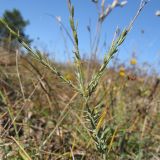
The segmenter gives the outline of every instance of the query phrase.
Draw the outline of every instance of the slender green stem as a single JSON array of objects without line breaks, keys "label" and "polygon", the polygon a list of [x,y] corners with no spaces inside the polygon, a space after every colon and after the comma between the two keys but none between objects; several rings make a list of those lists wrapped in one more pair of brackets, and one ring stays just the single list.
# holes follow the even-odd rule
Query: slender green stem
[{"label": "slender green stem", "polygon": [[77,27],[75,26],[74,15],[74,9],[73,5],[72,5],[70,0],[68,0],[68,6],[70,14],[70,26],[72,31],[74,42],[74,51],[73,51],[75,56],[74,58],[77,70],[77,75],[76,73],[78,82],[80,93],[81,91],[81,94],[85,96],[86,94],[84,83],[84,73],[82,67],[82,61],[79,50],[78,37],[77,31]]}]

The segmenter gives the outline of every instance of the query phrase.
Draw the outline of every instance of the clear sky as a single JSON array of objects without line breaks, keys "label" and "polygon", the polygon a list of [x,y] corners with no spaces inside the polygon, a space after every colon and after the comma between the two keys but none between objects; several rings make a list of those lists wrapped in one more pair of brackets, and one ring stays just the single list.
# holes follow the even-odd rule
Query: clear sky
[{"label": "clear sky", "polygon": [[[30,21],[30,25],[25,29],[26,33],[34,40],[34,44],[38,48],[43,49],[49,51],[51,56],[61,61],[66,60],[67,56],[65,53],[65,48],[63,36],[55,19],[46,14],[50,14],[56,16],[60,16],[65,26],[69,29],[69,24],[68,20],[69,14],[68,12],[66,0],[0,0],[0,15],[1,17],[5,10],[11,10],[15,8],[20,10],[24,18]],[[120,47],[119,56],[123,61],[127,61],[131,56],[135,51],[139,62],[147,61],[153,64],[157,63],[158,57],[160,61],[160,17],[155,16],[155,12],[160,9],[160,0],[150,0],[149,4],[145,7],[142,13],[138,18],[132,30],[126,40],[124,44]],[[94,32],[96,27],[95,26],[97,18],[97,11],[95,5],[89,0],[72,0],[75,7],[76,20],[78,20],[78,31],[81,54],[89,53],[89,35],[86,27],[89,23],[89,19],[91,21],[92,31]],[[126,27],[135,14],[140,3],[140,0],[128,0],[127,5],[123,8],[116,8],[109,16],[105,21],[103,26],[102,43],[105,37],[107,46],[108,47],[111,42],[112,38],[117,26],[122,29],[125,25]],[[71,50],[71,43],[67,40],[67,44],[70,49],[71,59],[73,56]],[[102,57],[106,50],[103,50],[98,57]],[[112,0],[107,0],[108,4]],[[144,34],[142,34],[141,30],[144,30]]]}]

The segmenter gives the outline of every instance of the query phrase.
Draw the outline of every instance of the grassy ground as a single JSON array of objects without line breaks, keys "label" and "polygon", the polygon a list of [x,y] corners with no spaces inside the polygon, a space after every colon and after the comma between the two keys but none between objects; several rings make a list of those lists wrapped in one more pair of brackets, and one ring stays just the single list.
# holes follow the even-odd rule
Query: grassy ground
[{"label": "grassy ground", "polygon": [[[1,55],[3,54],[3,60],[0,61],[0,139],[0,159],[16,160],[21,159],[27,160],[31,159],[36,160],[44,160],[73,159],[78,160],[82,159],[91,160],[97,160],[102,158],[96,150],[95,144],[91,138],[87,123],[85,117],[85,110],[81,95],[79,95],[43,66],[32,59],[28,56],[14,53],[9,53],[9,57],[4,60],[8,52],[1,49]],[[117,65],[105,71],[104,76],[101,80],[97,89],[90,100],[91,106],[99,106],[103,112],[104,122],[110,130],[108,134],[106,143],[108,148],[107,153],[109,159],[113,160],[117,159],[128,160],[156,160],[160,159],[160,94],[160,88],[158,76],[153,74],[149,76],[140,69],[136,63],[132,60],[131,64],[128,68],[120,67],[124,65]],[[53,64],[64,74],[67,79],[76,83],[74,67],[70,64],[59,64],[52,61]],[[100,64],[95,59],[88,62],[83,60],[83,65],[85,69],[85,74],[88,80],[91,78],[91,73],[93,73],[99,68]]]}]

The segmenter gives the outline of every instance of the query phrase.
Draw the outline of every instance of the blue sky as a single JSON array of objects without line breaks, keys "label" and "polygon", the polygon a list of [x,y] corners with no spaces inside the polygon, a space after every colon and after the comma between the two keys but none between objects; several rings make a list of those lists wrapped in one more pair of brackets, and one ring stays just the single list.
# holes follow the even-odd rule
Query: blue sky
[{"label": "blue sky", "polygon": [[[41,49],[49,51],[51,57],[53,57],[59,61],[63,61],[67,59],[67,56],[65,52],[64,40],[61,32],[60,31],[59,26],[55,20],[55,19],[46,14],[50,14],[56,16],[60,16],[65,26],[69,29],[69,24],[68,20],[69,14],[68,12],[66,0],[28,0],[24,1],[20,0],[0,0],[0,17],[6,9],[11,10],[15,8],[20,10],[24,18],[30,21],[30,25],[26,27],[26,32],[34,41],[34,45]],[[160,47],[159,43],[160,37],[160,17],[156,17],[155,14],[156,10],[160,10],[160,0],[150,0],[150,3],[146,6],[141,14],[136,21],[132,30],[127,38],[125,42],[120,48],[120,50],[118,54],[121,60],[125,62],[130,58],[133,52],[135,52],[139,62],[147,61],[152,64],[157,63],[159,57],[160,61]],[[91,23],[92,31],[94,32],[96,28],[97,12],[95,5],[89,0],[72,0],[75,7],[75,17],[78,21],[78,31],[81,54],[89,54],[90,49],[89,44],[89,35],[86,28],[90,19]],[[106,39],[107,48],[110,44],[117,26],[121,29],[129,24],[130,20],[132,19],[136,12],[140,2],[140,0],[128,0],[127,5],[123,8],[117,8],[108,16],[103,25],[102,34],[102,38],[101,43]],[[67,38],[67,45],[70,50],[70,57],[73,58],[71,44]],[[99,54],[99,58],[103,56],[106,50],[102,50],[103,51]],[[141,30],[144,30],[144,34],[142,34]],[[107,2],[111,2],[111,0],[107,0]]]}]

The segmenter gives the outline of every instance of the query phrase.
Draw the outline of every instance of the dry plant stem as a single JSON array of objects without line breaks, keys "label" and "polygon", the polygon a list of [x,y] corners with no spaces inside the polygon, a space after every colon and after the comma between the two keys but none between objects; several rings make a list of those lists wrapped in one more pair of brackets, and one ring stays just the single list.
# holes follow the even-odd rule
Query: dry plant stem
[{"label": "dry plant stem", "polygon": [[67,44],[67,40],[63,32],[63,28],[60,26],[61,35],[62,35],[64,43],[65,51],[65,52],[67,55],[68,59],[68,63],[71,64],[71,59],[69,50]]},{"label": "dry plant stem", "polygon": [[24,149],[22,145],[13,137],[10,137],[16,144],[19,148],[20,150],[20,154],[24,160],[32,160],[30,156],[28,154]]},{"label": "dry plant stem", "polygon": [[96,33],[93,45],[92,44],[93,51],[91,52],[93,55],[92,59],[93,58],[97,58],[96,57],[98,50],[100,40],[101,36],[102,22],[100,21],[98,21],[96,32]]},{"label": "dry plant stem", "polygon": [[50,14],[46,14],[48,15],[55,19],[56,19],[56,20],[60,26],[65,32],[72,43],[74,46],[74,41],[72,37],[67,29],[63,23],[62,22],[60,18],[59,20],[59,17],[54,16]]},{"label": "dry plant stem", "polygon": [[147,125],[148,117],[148,115],[146,115],[144,119],[142,130],[141,133],[142,131],[141,136],[141,142],[145,134],[145,130]]},{"label": "dry plant stem", "polygon": [[67,44],[67,40],[63,32],[64,31],[69,39],[74,46],[74,41],[72,37],[66,27],[61,20],[61,18],[55,16],[50,14],[47,14],[47,15],[52,17],[52,18],[56,19],[56,20],[58,23],[60,27],[60,29],[64,42],[65,49],[68,57],[69,62],[70,64],[71,60],[69,50]]},{"label": "dry plant stem", "polygon": [[[126,3],[123,4],[123,6],[120,2],[119,4],[119,0],[113,0],[112,4],[107,6],[105,10],[105,6],[104,6],[105,4],[105,0],[102,0],[101,6],[102,8],[102,12],[99,17],[99,21],[102,21],[103,22],[105,18],[109,15],[114,8],[119,7],[123,7]],[[124,0],[123,2],[125,2]]]},{"label": "dry plant stem", "polygon": [[25,96],[23,87],[20,75],[19,71],[19,67],[18,60],[19,52],[20,51],[16,50],[16,66],[17,74],[18,78],[21,91],[23,98],[24,102],[25,100]]}]

